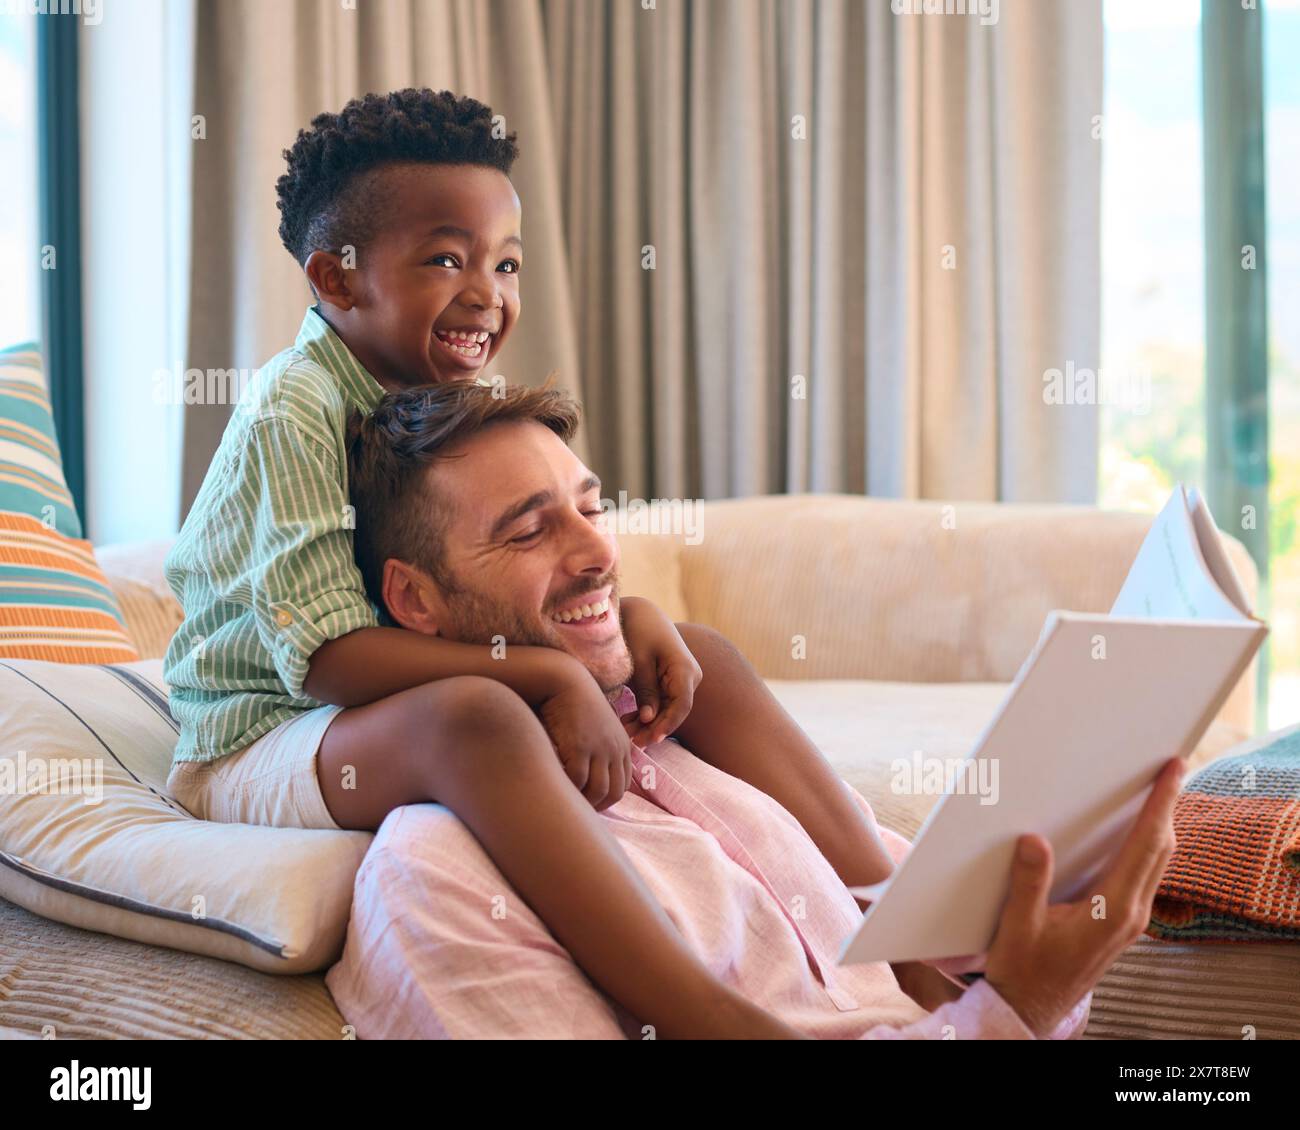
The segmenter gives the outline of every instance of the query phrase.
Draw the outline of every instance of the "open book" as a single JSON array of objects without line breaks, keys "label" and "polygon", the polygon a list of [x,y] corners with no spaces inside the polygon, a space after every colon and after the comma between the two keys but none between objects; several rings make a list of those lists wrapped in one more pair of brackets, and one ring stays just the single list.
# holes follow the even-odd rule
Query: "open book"
[{"label": "open book", "polygon": [[1203,498],[1179,485],[1152,525],[1109,614],[1051,611],[1031,653],[1020,669],[998,713],[978,739],[973,752],[947,776],[948,788],[923,824],[911,851],[889,879],[871,888],[851,888],[860,898],[873,900],[858,930],[843,946],[839,963],[935,959],[985,953],[992,942],[1006,896],[1015,841],[1022,833],[1039,832],[1053,844],[1055,870],[1050,902],[1070,901],[1090,895],[1131,826],[1159,770],[1170,757],[1190,754],[1257,652],[1269,629],[1253,615]]}]

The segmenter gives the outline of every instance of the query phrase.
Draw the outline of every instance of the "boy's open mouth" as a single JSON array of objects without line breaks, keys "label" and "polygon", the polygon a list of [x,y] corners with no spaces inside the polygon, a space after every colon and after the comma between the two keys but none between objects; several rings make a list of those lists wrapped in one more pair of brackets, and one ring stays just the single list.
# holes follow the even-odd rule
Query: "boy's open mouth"
[{"label": "boy's open mouth", "polygon": [[433,336],[450,356],[463,363],[475,363],[485,358],[491,346],[492,333],[480,330],[434,330]]}]

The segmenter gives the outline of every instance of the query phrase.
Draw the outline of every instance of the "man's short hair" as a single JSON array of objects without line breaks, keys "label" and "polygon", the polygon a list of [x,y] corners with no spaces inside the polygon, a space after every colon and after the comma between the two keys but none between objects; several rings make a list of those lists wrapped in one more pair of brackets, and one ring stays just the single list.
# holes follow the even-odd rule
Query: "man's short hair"
[{"label": "man's short hair", "polygon": [[283,152],[288,168],[276,185],[281,220],[279,229],[280,239],[301,266],[315,249],[339,253],[344,246],[363,247],[375,233],[385,214],[385,205],[370,174],[383,166],[406,163],[478,165],[497,169],[508,176],[518,153],[515,133],[504,134],[496,125],[491,109],[473,98],[459,97],[448,91],[409,88],[384,95],[372,94],[348,102],[339,113],[322,113],[312,119],[310,130],[300,130],[293,146]]},{"label": "man's short hair", "polygon": [[580,418],[579,404],[555,384],[552,376],[542,388],[504,384],[485,386],[470,380],[424,385],[386,394],[370,416],[354,410],[348,421],[347,438],[349,495],[355,518],[354,553],[370,599],[387,615],[382,595],[384,564],[391,557],[426,571],[445,592],[454,593],[459,588],[445,565],[444,540],[450,517],[448,500],[437,498],[431,490],[427,470],[454,443],[498,423],[526,421],[542,424],[568,443],[576,432]]}]

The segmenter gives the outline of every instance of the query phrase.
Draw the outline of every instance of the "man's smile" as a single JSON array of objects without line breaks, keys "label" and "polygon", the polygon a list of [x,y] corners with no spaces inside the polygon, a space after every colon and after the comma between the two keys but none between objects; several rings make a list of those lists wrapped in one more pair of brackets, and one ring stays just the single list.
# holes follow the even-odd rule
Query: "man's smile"
[{"label": "man's smile", "polygon": [[622,633],[618,617],[616,603],[612,596],[612,587],[608,586],[565,603],[549,617],[555,626],[588,642],[602,642]]}]

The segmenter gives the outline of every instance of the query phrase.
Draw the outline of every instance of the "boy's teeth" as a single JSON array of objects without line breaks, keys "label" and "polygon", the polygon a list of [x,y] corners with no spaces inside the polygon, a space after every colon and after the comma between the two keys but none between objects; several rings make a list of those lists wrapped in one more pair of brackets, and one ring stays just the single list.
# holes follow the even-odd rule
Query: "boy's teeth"
[{"label": "boy's teeth", "polygon": [[435,331],[435,336],[451,350],[468,357],[478,357],[491,335],[485,331],[468,332],[464,331]]}]

